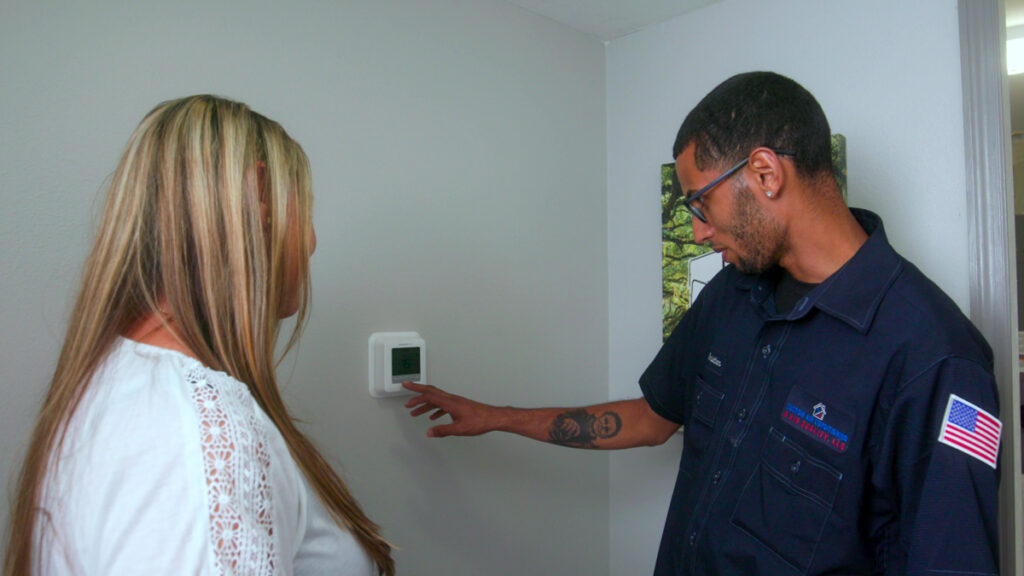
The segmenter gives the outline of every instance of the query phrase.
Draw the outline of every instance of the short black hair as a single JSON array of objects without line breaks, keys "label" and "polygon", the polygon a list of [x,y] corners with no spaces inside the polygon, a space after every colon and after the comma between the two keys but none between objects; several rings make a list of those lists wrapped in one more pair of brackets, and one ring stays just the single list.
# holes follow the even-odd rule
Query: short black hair
[{"label": "short black hair", "polygon": [[695,143],[695,163],[699,170],[738,162],[756,148],[761,146],[795,152],[794,162],[799,173],[813,177],[831,170],[831,133],[824,111],[811,93],[791,79],[776,73],[759,71],[739,74],[724,81],[703,98],[687,116],[680,127],[673,149],[673,158],[677,158],[690,143]]}]

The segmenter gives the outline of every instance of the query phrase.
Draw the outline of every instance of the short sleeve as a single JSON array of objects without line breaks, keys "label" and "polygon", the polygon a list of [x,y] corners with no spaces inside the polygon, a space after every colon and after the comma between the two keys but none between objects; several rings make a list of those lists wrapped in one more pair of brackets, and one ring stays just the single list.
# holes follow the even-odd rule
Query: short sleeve
[{"label": "short sleeve", "polygon": [[205,479],[210,545],[220,573],[258,576],[274,574],[279,564],[274,535],[271,485],[270,452],[265,432],[248,390],[235,380],[220,379],[216,386],[208,380],[209,374],[204,370],[195,370],[188,374],[192,400],[195,406]]},{"label": "short sleeve", "polygon": [[[989,417],[998,423],[998,394],[992,374],[978,363],[964,358],[950,357],[936,364],[907,384],[898,393],[886,422],[879,466],[872,481],[897,504],[898,546],[888,551],[887,574],[971,574],[975,575],[998,574],[999,549],[997,512],[998,498],[998,434],[993,448],[979,418]],[[953,439],[951,425],[962,425],[963,437]]]},{"label": "short sleeve", "polygon": [[688,385],[688,349],[686,343],[691,341],[697,330],[697,319],[707,298],[704,291],[683,317],[639,379],[639,384],[645,399],[653,411],[660,416],[676,423],[683,424],[685,420]]}]

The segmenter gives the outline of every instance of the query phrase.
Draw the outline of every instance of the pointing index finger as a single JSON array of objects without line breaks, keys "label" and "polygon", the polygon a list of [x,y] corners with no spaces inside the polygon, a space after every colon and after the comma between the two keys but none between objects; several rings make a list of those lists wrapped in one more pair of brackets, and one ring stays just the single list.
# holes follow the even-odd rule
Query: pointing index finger
[{"label": "pointing index finger", "polygon": [[402,382],[402,386],[409,390],[420,393],[427,391],[429,387],[425,385],[413,382],[407,381]]}]

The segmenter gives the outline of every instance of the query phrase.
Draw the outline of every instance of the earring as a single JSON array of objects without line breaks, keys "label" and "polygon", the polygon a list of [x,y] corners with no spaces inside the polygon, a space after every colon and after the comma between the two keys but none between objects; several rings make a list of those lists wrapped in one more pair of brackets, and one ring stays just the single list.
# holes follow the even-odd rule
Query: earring
[{"label": "earring", "polygon": [[770,190],[768,190],[766,191],[766,195],[768,198],[772,198],[774,193]]}]

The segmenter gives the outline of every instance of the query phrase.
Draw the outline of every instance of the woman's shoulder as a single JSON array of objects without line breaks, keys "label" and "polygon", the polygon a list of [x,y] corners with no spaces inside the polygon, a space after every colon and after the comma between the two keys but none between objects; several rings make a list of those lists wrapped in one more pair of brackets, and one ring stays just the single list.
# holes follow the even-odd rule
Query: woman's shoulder
[{"label": "woman's shoulder", "polygon": [[[267,422],[258,413],[258,407],[245,385],[224,373],[213,370],[184,354],[119,338],[94,374],[87,390],[66,428],[59,451],[61,467],[86,475],[95,473],[99,479],[116,477],[109,472],[124,468],[134,473],[173,466],[178,473],[189,472],[188,463],[206,464],[205,459],[213,450],[222,453],[227,450],[241,458],[261,459]],[[203,473],[197,467],[192,472]]]},{"label": "woman's shoulder", "polygon": [[156,444],[199,441],[198,436],[181,434],[183,428],[197,427],[203,415],[213,410],[232,425],[255,425],[252,416],[255,404],[246,386],[228,375],[208,368],[196,360],[178,352],[119,337],[97,369],[69,427],[69,440],[110,440],[123,447],[137,441],[146,443],[150,449]]},{"label": "woman's shoulder", "polygon": [[[158,458],[166,452],[196,453],[206,458],[215,453],[224,455],[228,452],[240,459],[265,460],[266,437],[269,424],[246,385],[223,372],[214,370],[179,352],[119,338],[95,374],[88,391],[75,415],[78,429],[69,428],[68,440],[101,444],[107,457],[128,451],[132,462],[142,453]],[[217,459],[204,464],[220,464]]]}]

